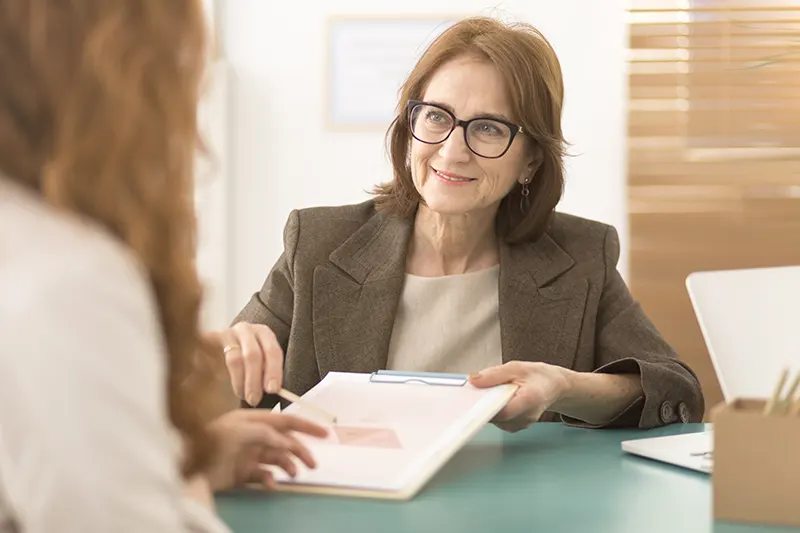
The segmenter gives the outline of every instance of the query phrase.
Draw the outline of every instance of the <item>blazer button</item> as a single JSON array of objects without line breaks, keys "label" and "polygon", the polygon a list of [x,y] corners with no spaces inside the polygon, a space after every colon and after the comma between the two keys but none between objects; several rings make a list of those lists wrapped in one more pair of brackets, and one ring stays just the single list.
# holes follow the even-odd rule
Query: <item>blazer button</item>
[{"label": "blazer button", "polygon": [[689,422],[691,418],[689,408],[684,402],[680,402],[678,407],[678,411],[681,422],[685,424]]},{"label": "blazer button", "polygon": [[660,410],[660,414],[661,418],[664,423],[669,423],[673,421],[674,411],[672,405],[669,401],[664,401],[661,405]]}]

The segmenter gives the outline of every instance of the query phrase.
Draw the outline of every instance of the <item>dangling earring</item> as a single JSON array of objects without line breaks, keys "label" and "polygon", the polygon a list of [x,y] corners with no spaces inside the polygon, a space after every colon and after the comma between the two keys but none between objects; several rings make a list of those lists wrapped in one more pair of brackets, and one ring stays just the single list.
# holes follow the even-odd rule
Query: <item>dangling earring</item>
[{"label": "dangling earring", "polygon": [[528,185],[532,179],[530,177],[526,177],[521,187],[521,191],[520,208],[523,213],[527,211],[530,205],[530,201],[529,196],[530,193]]}]

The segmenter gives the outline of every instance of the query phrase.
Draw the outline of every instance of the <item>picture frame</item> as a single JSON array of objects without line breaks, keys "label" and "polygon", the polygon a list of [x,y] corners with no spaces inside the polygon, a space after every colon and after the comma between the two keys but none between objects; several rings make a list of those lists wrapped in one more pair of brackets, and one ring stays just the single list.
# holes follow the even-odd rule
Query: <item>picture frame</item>
[{"label": "picture frame", "polygon": [[328,17],[325,30],[326,64],[326,81],[324,110],[326,129],[330,131],[385,131],[395,117],[398,97],[402,84],[425,49],[439,34],[464,16],[455,14],[425,14],[421,15],[339,15]]}]

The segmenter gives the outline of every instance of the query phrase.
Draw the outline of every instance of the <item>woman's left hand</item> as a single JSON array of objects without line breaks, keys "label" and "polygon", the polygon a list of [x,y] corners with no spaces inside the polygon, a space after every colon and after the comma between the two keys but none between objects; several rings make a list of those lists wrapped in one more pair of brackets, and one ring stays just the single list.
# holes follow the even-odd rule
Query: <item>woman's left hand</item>
[{"label": "woman's left hand", "polygon": [[526,429],[539,420],[543,413],[551,408],[566,392],[569,386],[568,369],[544,363],[512,361],[499,366],[488,368],[470,376],[470,383],[477,387],[484,388],[505,384],[514,384],[519,387],[510,401],[493,419],[494,424],[505,431],[514,432]]}]

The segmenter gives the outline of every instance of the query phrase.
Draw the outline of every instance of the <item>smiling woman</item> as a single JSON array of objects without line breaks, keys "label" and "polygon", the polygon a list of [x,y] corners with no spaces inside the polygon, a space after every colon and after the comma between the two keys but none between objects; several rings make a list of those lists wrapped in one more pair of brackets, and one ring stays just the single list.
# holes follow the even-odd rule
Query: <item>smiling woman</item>
[{"label": "smiling woman", "polygon": [[564,187],[564,141],[561,128],[563,89],[560,64],[546,37],[528,24],[507,24],[483,17],[462,20],[445,31],[429,46],[403,86],[396,117],[388,133],[394,179],[376,187],[374,199],[359,205],[305,209],[292,212],[285,230],[285,251],[261,287],[230,327],[214,336],[227,346],[227,363],[234,392],[251,405],[271,406],[281,384],[303,394],[330,371],[371,372],[381,369],[470,373],[476,388],[511,382],[521,385],[516,395],[494,422],[512,432],[538,421],[561,421],[593,427],[624,426],[650,427],[678,421],[700,420],[704,410],[703,396],[695,376],[657,332],[630,293],[616,268],[619,252],[618,236],[611,226],[555,212]]}]

